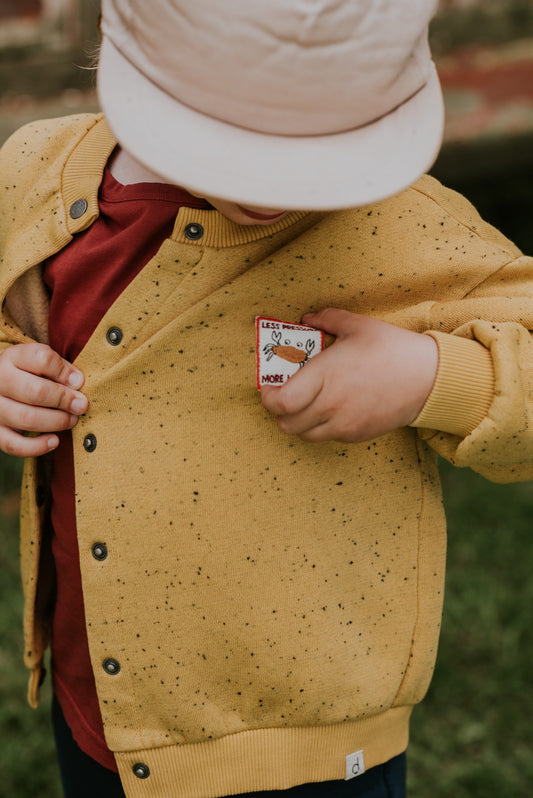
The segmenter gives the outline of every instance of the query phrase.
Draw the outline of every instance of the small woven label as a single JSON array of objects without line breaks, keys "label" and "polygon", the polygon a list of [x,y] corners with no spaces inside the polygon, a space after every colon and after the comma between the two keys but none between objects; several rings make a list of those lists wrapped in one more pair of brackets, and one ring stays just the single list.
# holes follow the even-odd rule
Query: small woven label
[{"label": "small woven label", "polygon": [[266,317],[256,317],[256,343],[257,387],[272,385],[280,387],[314,356],[324,349],[324,332],[305,325],[296,324]]},{"label": "small woven label", "polygon": [[345,780],[350,780],[364,773],[365,771],[363,754],[363,750],[360,750],[351,754],[346,757],[346,773]]}]

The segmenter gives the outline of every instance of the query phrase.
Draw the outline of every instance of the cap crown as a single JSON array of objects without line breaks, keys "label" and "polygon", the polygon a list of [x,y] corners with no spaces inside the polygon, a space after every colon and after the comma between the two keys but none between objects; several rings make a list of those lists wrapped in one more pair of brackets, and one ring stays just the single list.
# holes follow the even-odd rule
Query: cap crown
[{"label": "cap crown", "polygon": [[228,123],[264,133],[301,136],[331,134],[361,127],[379,118],[409,99],[426,83],[431,63],[427,41],[427,25],[435,10],[437,0],[153,0],[102,0],[102,30],[126,59],[159,88],[188,107]]}]

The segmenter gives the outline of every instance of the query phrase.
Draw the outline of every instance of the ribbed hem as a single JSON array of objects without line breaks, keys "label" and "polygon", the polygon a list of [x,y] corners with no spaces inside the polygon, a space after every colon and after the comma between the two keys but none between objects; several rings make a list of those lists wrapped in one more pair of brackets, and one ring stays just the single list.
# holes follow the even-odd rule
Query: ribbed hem
[{"label": "ribbed hem", "polygon": [[433,337],[439,348],[439,363],[434,386],[421,412],[410,426],[427,428],[465,437],[475,429],[487,415],[494,396],[494,369],[491,355],[488,349],[476,341],[449,334],[430,331],[427,334]]},{"label": "ribbed hem", "polygon": [[[366,769],[376,766],[403,752],[407,747],[410,706],[390,710],[379,716],[348,723],[322,727],[261,729],[236,733],[220,739],[189,745],[175,745],[149,750],[115,754],[121,778],[127,798],[165,798],[171,794],[174,798],[214,798],[246,792],[287,789],[298,784],[345,779],[347,755],[362,750]],[[139,764],[145,767],[136,769],[146,778],[134,776],[134,771]]]}]

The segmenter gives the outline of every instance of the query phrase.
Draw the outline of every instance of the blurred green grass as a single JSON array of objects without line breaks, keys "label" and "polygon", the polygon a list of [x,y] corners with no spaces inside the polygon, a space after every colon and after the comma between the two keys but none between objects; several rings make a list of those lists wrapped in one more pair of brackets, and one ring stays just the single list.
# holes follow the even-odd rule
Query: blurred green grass
[{"label": "blurred green grass", "polygon": [[533,706],[531,663],[533,656],[533,631],[531,625],[531,609],[533,605],[533,483],[493,485],[472,472],[443,464],[441,468],[448,521],[448,565],[443,625],[435,675],[426,700],[414,711],[409,759],[411,795],[432,798],[530,798],[533,794],[533,728],[531,721]]},{"label": "blurred green grass", "polygon": [[[533,484],[493,485],[467,470],[441,466],[449,524],[449,554],[444,618],[437,668],[426,700],[414,711],[409,752],[409,798],[531,798],[533,779],[533,698],[531,668],[533,657],[533,634],[530,617],[533,604]],[[2,778],[1,794],[18,798],[60,798],[60,790],[49,719],[49,686],[44,691],[42,706],[34,712],[25,703],[26,682],[20,631],[21,602],[18,565],[17,502],[20,463],[0,455],[0,520],[3,544],[0,548],[0,638],[2,642],[0,657],[0,767]]]},{"label": "blurred green grass", "polygon": [[50,693],[49,684],[45,686],[42,703],[37,711],[32,711],[26,703],[27,674],[23,661],[23,650],[21,629],[22,605],[19,564],[18,511],[18,502],[21,462],[0,453],[0,574],[0,753],[1,795],[19,798],[59,798],[61,793],[49,715]]}]

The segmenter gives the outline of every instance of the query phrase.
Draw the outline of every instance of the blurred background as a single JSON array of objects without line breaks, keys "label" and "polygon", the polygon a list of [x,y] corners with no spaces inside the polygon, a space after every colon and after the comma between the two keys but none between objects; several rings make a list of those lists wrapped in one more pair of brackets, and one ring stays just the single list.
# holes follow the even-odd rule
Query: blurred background
[{"label": "blurred background", "polygon": [[[409,761],[410,797],[415,798],[529,798],[533,797],[533,686],[532,682],[533,640],[530,617],[533,601],[533,484],[491,485],[472,473],[442,465],[449,525],[449,560],[443,628],[436,673],[425,702],[414,711]],[[431,40],[445,94],[447,121],[444,145],[433,171],[436,177],[469,197],[485,217],[501,229],[527,253],[533,255],[533,0],[443,0],[431,30]],[[93,67],[97,51],[99,0],[0,0],[0,143],[21,124],[34,119],[97,110]],[[49,721],[49,685],[44,685],[42,706],[34,712],[25,705],[26,675],[23,667],[20,628],[21,604],[18,565],[17,515],[20,463],[0,455],[0,794],[14,798],[61,798]]]}]

